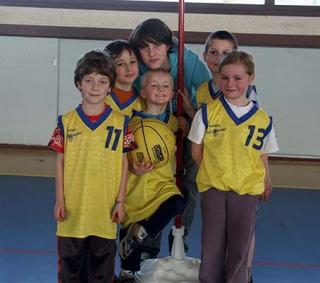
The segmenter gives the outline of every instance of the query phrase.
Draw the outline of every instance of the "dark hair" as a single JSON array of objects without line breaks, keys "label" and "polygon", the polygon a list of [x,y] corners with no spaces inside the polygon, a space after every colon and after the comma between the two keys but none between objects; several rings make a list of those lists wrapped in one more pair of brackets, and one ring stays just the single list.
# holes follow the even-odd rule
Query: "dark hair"
[{"label": "dark hair", "polygon": [[253,60],[253,56],[251,54],[241,51],[236,51],[236,50],[227,54],[223,57],[219,63],[218,72],[221,73],[222,68],[227,65],[232,64],[238,64],[242,65],[245,69],[247,74],[251,76],[252,75],[254,75],[255,71],[255,65]]},{"label": "dark hair", "polygon": [[133,54],[136,56],[137,56],[136,50],[134,48],[129,42],[129,41],[121,39],[117,39],[117,40],[112,41],[108,44],[106,46],[104,49],[105,52],[109,53],[110,56],[114,59],[120,57],[123,51],[126,50],[128,51],[130,55]]},{"label": "dark hair", "polygon": [[139,49],[146,47],[148,43],[156,43],[154,44],[161,43],[166,44],[169,48],[170,53],[173,49],[173,48],[177,47],[177,41],[176,37],[174,37],[172,32],[168,26],[161,20],[156,18],[151,18],[144,21],[137,26],[131,33],[129,37],[129,41],[134,47],[138,51],[137,53],[139,56]]},{"label": "dark hair", "polygon": [[207,52],[211,43],[214,39],[224,40],[228,41],[232,44],[234,48],[232,49],[237,50],[238,48],[238,42],[235,36],[231,33],[227,31],[223,30],[220,30],[209,34],[206,40],[205,45],[205,52]]},{"label": "dark hair", "polygon": [[78,87],[78,83],[82,81],[83,77],[94,72],[108,77],[110,81],[110,87],[114,86],[116,79],[116,70],[115,65],[112,59],[106,52],[99,50],[94,50],[87,53],[82,57],[78,61],[76,67],[74,71],[74,82],[77,88]]}]

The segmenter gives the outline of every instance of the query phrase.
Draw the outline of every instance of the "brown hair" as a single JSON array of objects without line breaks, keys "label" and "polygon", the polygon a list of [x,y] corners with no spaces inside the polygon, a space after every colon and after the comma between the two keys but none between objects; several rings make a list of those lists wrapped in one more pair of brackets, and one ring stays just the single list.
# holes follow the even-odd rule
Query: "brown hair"
[{"label": "brown hair", "polygon": [[225,65],[234,64],[238,64],[242,65],[245,69],[247,74],[251,76],[255,74],[255,65],[253,60],[253,56],[251,54],[241,51],[232,51],[224,56],[219,63],[218,73],[219,72],[220,74],[222,69]]},{"label": "brown hair", "polygon": [[221,40],[229,41],[233,46],[233,49],[236,50],[238,49],[238,42],[235,36],[231,33],[227,31],[223,30],[218,30],[220,31],[213,32],[209,34],[206,40],[205,45],[205,52],[207,52],[212,41],[216,39]]},{"label": "brown hair", "polygon": [[76,86],[82,81],[83,77],[94,72],[108,77],[110,82],[110,87],[113,87],[115,83],[117,75],[116,72],[116,68],[112,58],[105,52],[100,50],[94,50],[87,53],[81,58],[78,61],[76,67],[74,71],[74,82]]}]

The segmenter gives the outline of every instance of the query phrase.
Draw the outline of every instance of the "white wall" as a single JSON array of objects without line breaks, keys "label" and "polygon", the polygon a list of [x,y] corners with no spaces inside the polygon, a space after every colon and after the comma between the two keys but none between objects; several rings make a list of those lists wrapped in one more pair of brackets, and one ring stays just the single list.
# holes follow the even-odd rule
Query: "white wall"
[{"label": "white wall", "polygon": [[48,137],[52,129],[52,122],[55,118],[57,113],[57,87],[58,79],[57,72],[58,66],[54,64],[58,54],[58,39],[21,38],[13,37],[0,37],[0,78],[1,82],[0,87],[0,143],[27,144],[46,144],[48,141]]},{"label": "white wall", "polygon": [[[0,126],[0,143],[46,145],[56,122],[56,115],[76,106],[81,100],[80,96],[73,83],[73,72],[77,59],[87,51],[98,48],[102,50],[108,41],[27,38],[17,37],[0,37],[0,57],[1,67],[0,71],[1,83]],[[320,137],[319,122],[320,93],[318,85],[320,70],[320,49],[273,48],[255,47],[241,47],[254,55],[256,63],[256,84],[260,102],[267,111],[273,117],[280,147],[280,154],[320,156],[319,143]],[[199,53],[202,54],[202,45],[187,45]],[[58,56],[58,66],[53,63]]]}]

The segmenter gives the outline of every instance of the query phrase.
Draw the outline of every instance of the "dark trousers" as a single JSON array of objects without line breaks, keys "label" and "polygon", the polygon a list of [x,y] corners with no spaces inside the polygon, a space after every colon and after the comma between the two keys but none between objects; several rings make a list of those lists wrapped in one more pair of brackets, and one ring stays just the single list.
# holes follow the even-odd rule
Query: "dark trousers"
[{"label": "dark trousers", "polygon": [[251,242],[254,231],[256,219],[256,213],[258,201],[258,196],[246,195],[240,195],[231,191],[225,192],[213,188],[201,193],[202,230],[201,235],[201,252],[200,283],[248,283],[247,263],[249,247]]},{"label": "dark trousers", "polygon": [[[183,211],[185,206],[185,201],[183,197],[179,195],[174,195],[162,203],[160,206],[152,216],[146,220],[139,221],[138,223],[144,227],[148,234],[144,241],[147,241],[156,237],[165,227],[172,219]],[[122,269],[136,271],[140,271],[140,262],[141,254],[143,250],[141,246],[136,248],[128,258],[124,260],[121,260],[121,265]],[[123,239],[126,234],[127,229],[120,229],[120,242],[122,238]]]},{"label": "dark trousers", "polygon": [[114,261],[116,250],[116,244],[115,240],[107,239],[94,236],[90,236],[85,238],[79,238],[61,237],[57,236],[58,246],[59,263],[58,274],[59,282],[66,283],[112,283],[114,274]]}]

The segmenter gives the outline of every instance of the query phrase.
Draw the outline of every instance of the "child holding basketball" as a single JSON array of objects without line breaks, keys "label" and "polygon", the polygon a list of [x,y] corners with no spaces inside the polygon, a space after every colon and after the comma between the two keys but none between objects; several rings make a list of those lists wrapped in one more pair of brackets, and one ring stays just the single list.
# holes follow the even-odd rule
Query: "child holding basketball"
[{"label": "child holding basketball", "polygon": [[[119,250],[121,258],[121,263],[120,282],[134,282],[134,272],[140,271],[141,245],[149,238],[154,239],[162,230],[174,217],[182,212],[185,206],[185,202],[175,183],[173,169],[172,167],[174,160],[171,160],[159,168],[154,168],[152,164],[133,164],[132,173],[129,172],[128,183],[128,188],[126,202],[126,216],[124,222],[124,228],[120,232],[120,245]],[[136,123],[142,119],[148,119],[150,118],[159,120],[166,124],[174,133],[177,129],[177,119],[171,114],[166,111],[167,105],[173,95],[173,81],[171,75],[167,70],[150,70],[143,76],[142,81],[141,96],[146,100],[146,107],[142,112],[138,111],[134,111],[130,124]]]},{"label": "child holding basketball", "polygon": [[[139,24],[131,33],[129,40],[136,49],[138,54],[140,75],[135,83],[138,89],[140,86],[141,77],[149,70],[161,68],[169,71],[175,84],[174,89],[177,88],[176,84],[178,80],[178,53],[177,40],[168,26],[162,20],[155,18],[150,18]],[[210,80],[210,73],[204,62],[200,59],[198,55],[188,48],[184,48],[184,83],[188,96],[183,96],[185,116],[190,124],[195,112],[196,106],[196,89],[204,82]],[[195,178],[197,170],[190,153],[191,151],[191,144],[186,138],[184,141],[184,162],[185,174],[183,177],[182,191],[186,198],[187,202],[186,207],[182,215],[182,225],[185,226],[185,238],[192,225],[196,201],[196,191]],[[149,246],[149,257],[156,257],[159,250],[160,240]],[[175,114],[177,105],[177,97],[175,94],[168,104],[168,108],[171,113]],[[172,235],[169,233],[169,246],[171,250],[172,239]]]},{"label": "child holding basketball", "polygon": [[242,283],[248,283],[247,260],[249,247],[255,227],[257,203],[261,194],[265,196],[271,192],[271,182],[269,174],[268,154],[277,151],[278,147],[271,119],[264,111],[246,97],[247,90],[254,78],[254,63],[252,57],[245,52],[233,51],[225,55],[219,65],[220,87],[223,95],[210,104],[203,104],[196,114],[188,137],[192,142],[192,155],[199,167],[197,178],[198,189],[201,193],[202,231],[200,278],[200,283],[217,282]]},{"label": "child holding basketball", "polygon": [[[82,95],[82,102],[78,107],[59,117],[57,126],[49,143],[50,148],[57,152],[56,171],[56,201],[54,211],[54,216],[57,221],[57,229],[58,251],[60,267],[58,276],[61,282],[79,282],[80,272],[88,275],[87,282],[113,282],[114,262],[116,247],[115,241],[117,229],[116,224],[123,220],[125,209],[124,204],[128,169],[126,151],[130,150],[134,137],[127,129],[128,119],[113,110],[103,102],[115,84],[116,72],[112,59],[105,53],[101,51],[92,51],[85,54],[78,62],[74,72],[74,82]],[[84,256],[88,257],[88,264],[84,264]]]},{"label": "child holding basketball", "polygon": [[135,110],[141,111],[143,106],[143,99],[139,95],[138,91],[134,86],[133,88],[133,83],[138,76],[139,72],[138,62],[135,50],[128,41],[120,39],[111,42],[106,46],[104,50],[108,52],[115,62],[117,75],[115,85],[112,89],[111,93],[106,98],[106,103],[111,106],[114,110],[131,117],[133,108]]},{"label": "child holding basketball", "polygon": [[[238,49],[238,42],[235,36],[231,32],[220,30],[209,34],[206,40],[205,45],[205,49],[203,53],[203,58],[207,65],[211,73],[212,79],[209,80],[201,84],[197,90],[196,97],[197,102],[197,106],[200,107],[204,103],[209,103],[219,97],[222,93],[219,87],[219,78],[218,69],[219,61],[223,56],[232,51]],[[255,102],[257,99],[256,89],[254,85],[249,85],[246,95],[247,98]]]}]

